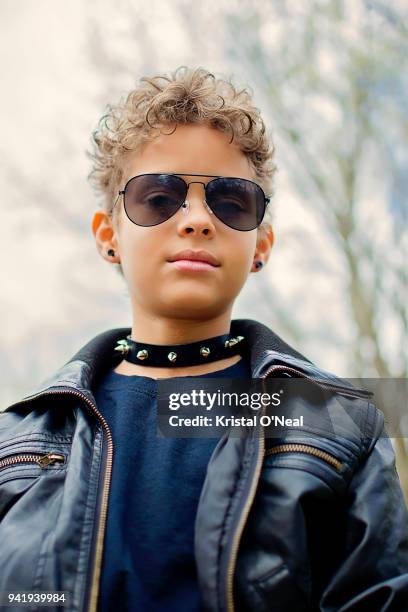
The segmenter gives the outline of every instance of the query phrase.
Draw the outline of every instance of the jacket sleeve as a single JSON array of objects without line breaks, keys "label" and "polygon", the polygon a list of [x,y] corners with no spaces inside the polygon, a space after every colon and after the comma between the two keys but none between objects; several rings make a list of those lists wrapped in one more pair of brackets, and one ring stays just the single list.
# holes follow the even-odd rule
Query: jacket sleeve
[{"label": "jacket sleeve", "polygon": [[408,512],[404,499],[396,467],[394,450],[384,426],[384,417],[380,411],[382,421],[380,434],[352,477],[345,499],[345,540],[341,561],[322,594],[320,608],[322,612],[408,612]]}]

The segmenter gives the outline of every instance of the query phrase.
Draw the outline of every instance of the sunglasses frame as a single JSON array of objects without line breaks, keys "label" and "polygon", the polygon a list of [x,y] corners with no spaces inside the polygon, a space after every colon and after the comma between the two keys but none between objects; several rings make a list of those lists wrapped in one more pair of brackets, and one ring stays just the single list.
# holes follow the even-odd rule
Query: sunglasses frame
[{"label": "sunglasses frame", "polygon": [[[261,186],[254,181],[240,177],[233,177],[218,175],[212,175],[181,173],[157,172],[152,172],[148,173],[143,173],[129,178],[123,189],[118,191],[118,195],[112,208],[112,213],[120,196],[121,195],[125,196],[126,189],[128,185],[133,179],[144,176],[149,176],[153,175],[158,176],[162,175],[171,176],[177,176],[186,185],[186,196],[190,184],[195,183],[202,184],[205,192],[205,202],[215,216],[228,227],[237,231],[251,231],[257,228],[262,223],[267,207],[271,200],[271,196],[267,196]],[[228,179],[236,179],[249,182],[257,186],[264,198],[264,209],[260,223],[254,228],[247,230],[242,230],[235,228],[233,228],[220,219],[207,202],[206,198],[208,185],[214,181],[221,178]],[[140,227],[154,227],[155,225],[159,225],[174,216],[183,205],[185,201],[181,203],[178,209],[164,221],[149,226],[139,225],[132,220],[127,212],[125,204],[125,197],[123,197],[125,213],[131,222]],[[182,177],[184,176],[207,177],[213,179],[205,183],[201,181],[191,181],[187,183]]]}]

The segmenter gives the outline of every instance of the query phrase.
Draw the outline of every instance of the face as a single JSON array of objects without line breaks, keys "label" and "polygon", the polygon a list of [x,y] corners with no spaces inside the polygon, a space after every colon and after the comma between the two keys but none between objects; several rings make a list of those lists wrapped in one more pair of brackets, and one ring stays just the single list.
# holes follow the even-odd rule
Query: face
[{"label": "face", "polygon": [[[134,311],[141,310],[153,316],[197,320],[201,318],[215,317],[232,310],[233,304],[254,265],[257,246],[261,257],[265,263],[273,240],[272,229],[261,241],[259,230],[241,231],[230,228],[209,211],[204,204],[204,186],[198,182],[189,186],[187,196],[190,206],[186,214],[182,207],[169,219],[161,224],[149,227],[137,226],[128,219],[123,206],[123,195],[119,199],[115,207],[120,207],[113,219],[100,211],[94,215],[93,230],[101,254],[110,262],[120,262],[126,279]],[[173,134],[157,136],[154,141],[147,143],[140,152],[131,154],[126,164],[121,190],[130,177],[149,172],[179,173],[186,182],[195,181],[210,182],[209,175],[232,176],[255,180],[253,171],[246,157],[235,144],[229,144],[229,135],[205,125],[178,125]],[[185,268],[182,264],[168,261],[177,253],[186,249],[206,251],[218,260],[219,266],[198,270]],[[114,248],[115,258],[105,256],[108,248]],[[188,173],[207,175],[202,177],[190,177]]]}]

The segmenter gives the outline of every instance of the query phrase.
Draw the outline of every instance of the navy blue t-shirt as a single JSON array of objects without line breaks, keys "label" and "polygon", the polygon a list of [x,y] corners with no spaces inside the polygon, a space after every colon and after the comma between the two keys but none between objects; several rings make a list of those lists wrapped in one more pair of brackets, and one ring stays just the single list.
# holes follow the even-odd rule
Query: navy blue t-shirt
[{"label": "navy blue t-shirt", "polygon": [[[194,524],[197,507],[209,459],[220,438],[181,438],[159,437],[157,433],[157,380],[146,376],[118,374],[111,369],[99,382],[94,392],[98,408],[107,421],[113,437],[113,463],[102,564],[98,612],[121,610],[144,612],[196,612],[203,609],[198,587],[194,552]],[[199,377],[251,378],[248,359],[244,357],[234,365]],[[182,385],[183,377],[177,377]]]}]

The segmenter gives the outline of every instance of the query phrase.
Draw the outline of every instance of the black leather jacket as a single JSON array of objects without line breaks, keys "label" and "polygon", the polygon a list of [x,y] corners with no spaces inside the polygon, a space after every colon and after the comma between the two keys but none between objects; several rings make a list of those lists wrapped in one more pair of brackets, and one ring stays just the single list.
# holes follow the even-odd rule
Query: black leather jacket
[{"label": "black leather jacket", "polygon": [[[197,511],[195,527],[195,551],[199,584],[206,611],[215,612],[291,612],[408,611],[408,516],[395,466],[395,458],[390,439],[384,435],[384,414],[356,392],[350,399],[362,425],[362,431],[351,428],[344,441],[312,432],[292,432],[279,444],[298,443],[302,446],[274,453],[275,440],[258,434],[240,438],[223,435],[212,454]],[[121,327],[96,336],[37,390],[0,413],[0,591],[67,591],[71,599],[65,609],[55,606],[37,609],[96,612],[112,462],[114,450],[108,426],[96,407],[92,389],[100,373],[119,362],[111,347],[131,331]],[[244,335],[249,343],[253,379],[282,374],[319,379],[322,385],[349,384],[313,365],[263,325],[253,320],[241,319],[231,321],[231,333]],[[19,609],[6,605],[4,611]]]}]

